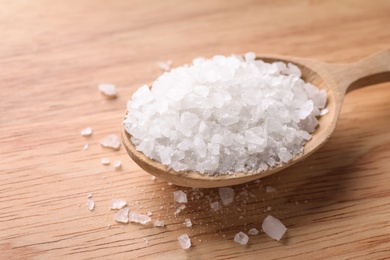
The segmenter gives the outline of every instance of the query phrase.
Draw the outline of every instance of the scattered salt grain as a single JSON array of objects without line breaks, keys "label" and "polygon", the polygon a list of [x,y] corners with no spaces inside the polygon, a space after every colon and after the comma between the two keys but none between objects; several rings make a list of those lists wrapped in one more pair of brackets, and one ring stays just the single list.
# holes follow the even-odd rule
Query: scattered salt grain
[{"label": "scattered salt grain", "polygon": [[158,62],[158,67],[164,71],[168,71],[171,70],[172,62],[172,60],[168,60],[164,62]]},{"label": "scattered salt grain", "polygon": [[109,84],[100,84],[98,87],[99,91],[104,95],[109,98],[116,98],[117,94],[117,91],[115,85]]},{"label": "scattered salt grain", "polygon": [[320,116],[322,116],[326,115],[329,111],[329,109],[325,108],[320,111]]},{"label": "scattered salt grain", "polygon": [[178,208],[177,209],[174,213],[176,215],[178,215],[181,211],[185,209],[187,207],[184,205],[182,205]]},{"label": "scattered salt grain", "polygon": [[242,245],[246,245],[248,243],[249,239],[249,238],[245,233],[241,232],[240,232],[235,235],[234,240],[235,242],[240,244]]},{"label": "scattered salt grain", "polygon": [[267,206],[267,211],[271,211],[272,209],[272,207],[271,206]]},{"label": "scattered salt grain", "polygon": [[270,186],[266,186],[266,192],[269,193],[275,192],[278,191],[274,188]]},{"label": "scattered salt grain", "polygon": [[277,219],[270,215],[264,219],[262,226],[263,231],[269,236],[274,239],[279,241],[287,230],[285,226],[281,223],[281,221]]},{"label": "scattered salt grain", "polygon": [[126,200],[122,199],[119,199],[115,198],[111,200],[110,204],[110,208],[113,209],[121,209],[127,205],[127,204]]},{"label": "scattered salt grain", "polygon": [[174,198],[175,201],[179,203],[185,203],[189,202],[187,200],[187,196],[182,190],[178,190],[178,191],[173,192]]},{"label": "scattered salt grain", "polygon": [[82,129],[80,133],[81,133],[81,135],[86,137],[92,135],[92,129],[91,127],[87,127],[87,128]]},{"label": "scattered salt grain", "polygon": [[181,247],[183,248],[181,249],[187,249],[191,247],[191,242],[189,236],[186,234],[184,234],[180,236],[179,235],[178,240],[179,242]]},{"label": "scattered salt grain", "polygon": [[100,144],[104,147],[113,149],[114,150],[119,150],[121,143],[119,139],[116,135],[109,135],[107,136],[101,140],[100,139]]},{"label": "scattered salt grain", "polygon": [[102,158],[101,160],[101,164],[104,165],[109,165],[110,163],[110,159],[108,158]]},{"label": "scattered salt grain", "polygon": [[149,245],[149,243],[148,239],[144,238],[143,239],[147,245],[148,243]]},{"label": "scattered salt grain", "polygon": [[217,191],[219,191],[219,195],[222,201],[223,205],[227,206],[228,205],[232,203],[234,199],[234,189],[233,189],[229,187],[222,187]]},{"label": "scattered salt grain", "polygon": [[124,223],[128,223],[129,219],[128,214],[129,216],[129,208],[125,207],[127,208],[120,209],[115,215],[115,219],[117,222]]},{"label": "scattered salt grain", "polygon": [[89,145],[88,144],[84,144],[83,149],[86,150],[88,149]]},{"label": "scattered salt grain", "polygon": [[92,198],[92,193],[88,193],[88,198]]},{"label": "scattered salt grain", "polygon": [[134,212],[130,212],[129,219],[132,222],[143,224],[143,225],[151,221],[151,218],[149,216],[140,214]]},{"label": "scattered salt grain", "polygon": [[210,205],[213,210],[216,211],[220,210],[221,207],[219,202],[217,201],[210,204]]},{"label": "scattered salt grain", "polygon": [[114,161],[113,165],[115,169],[116,170],[120,170],[122,167],[122,162],[119,160],[115,161]]},{"label": "scattered salt grain", "polygon": [[185,219],[185,223],[186,227],[192,227],[192,221],[189,219]]},{"label": "scattered salt grain", "polygon": [[255,228],[253,228],[249,230],[248,233],[248,234],[253,236],[258,234],[260,232]]},{"label": "scattered salt grain", "polygon": [[89,210],[92,211],[93,210],[95,206],[94,201],[93,199],[88,199],[86,204]]},{"label": "scattered salt grain", "polygon": [[248,172],[260,172],[287,162],[302,152],[305,144],[318,124],[318,111],[326,106],[326,91],[318,88],[300,78],[301,72],[297,65],[280,62],[268,63],[255,59],[255,53],[247,53],[244,58],[233,55],[229,57],[215,56],[209,60],[197,57],[191,65],[173,69],[159,77],[152,85],[150,89],[145,85],[135,92],[127,105],[128,113],[123,123],[127,132],[132,136],[131,140],[137,149],[147,156],[168,166],[177,171],[195,170],[201,173],[216,174],[230,174],[237,171]]},{"label": "scattered salt grain", "polygon": [[154,226],[157,227],[164,227],[165,225],[164,221],[162,220],[157,220],[154,222]]},{"label": "scattered salt grain", "polygon": [[155,180],[156,182],[157,178],[156,176],[152,176],[151,178],[154,182]]}]

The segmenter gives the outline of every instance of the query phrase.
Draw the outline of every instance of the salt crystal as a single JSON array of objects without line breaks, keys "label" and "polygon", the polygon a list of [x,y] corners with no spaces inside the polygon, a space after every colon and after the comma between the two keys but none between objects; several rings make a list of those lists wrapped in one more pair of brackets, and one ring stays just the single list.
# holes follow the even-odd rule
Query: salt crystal
[{"label": "salt crystal", "polygon": [[185,209],[187,207],[185,205],[181,205],[174,213],[176,215],[178,215],[181,211]]},{"label": "salt crystal", "polygon": [[82,136],[87,136],[85,137],[92,135],[92,129],[91,127],[87,127],[87,128],[82,129],[80,133],[81,133]]},{"label": "salt crystal", "polygon": [[175,201],[179,203],[187,203],[187,195],[181,190],[173,192],[174,198]]},{"label": "salt crystal", "polygon": [[92,197],[92,193],[88,193],[88,198],[91,198]]},{"label": "salt crystal", "polygon": [[130,222],[133,222],[143,224],[143,225],[151,221],[151,218],[149,216],[140,214],[134,212],[130,212],[129,218]]},{"label": "salt crystal", "polygon": [[89,145],[88,144],[84,144],[83,149],[86,150],[88,149]]},{"label": "salt crystal", "polygon": [[185,223],[186,227],[192,227],[192,221],[189,219],[185,219]]},{"label": "salt crystal", "polygon": [[317,117],[326,112],[326,90],[318,88],[300,78],[302,74],[299,67],[291,63],[276,62],[270,63],[255,59],[255,53],[247,53],[244,58],[236,56],[216,56],[209,60],[201,58],[195,59],[191,65],[173,69],[163,74],[149,87],[144,85],[134,93],[127,106],[128,112],[123,122],[125,130],[132,136],[131,140],[137,149],[145,155],[170,167],[176,171],[194,170],[206,174],[230,174],[234,172],[261,172],[287,162],[302,153],[304,145],[311,137],[318,125]]},{"label": "salt crystal", "polygon": [[287,230],[285,226],[281,223],[281,221],[277,219],[270,215],[264,219],[262,226],[263,231],[269,236],[274,239],[279,241]]},{"label": "salt crystal", "polygon": [[119,139],[116,135],[108,135],[100,141],[100,144],[104,147],[110,148],[114,150],[119,150],[121,143]]},{"label": "salt crystal", "polygon": [[157,227],[164,227],[165,225],[164,221],[162,220],[157,220],[154,222],[154,226]]},{"label": "salt crystal", "polygon": [[266,192],[269,193],[276,192],[276,189],[275,188],[270,186],[266,186]]},{"label": "salt crystal", "polygon": [[240,232],[235,235],[234,240],[235,242],[240,244],[242,245],[246,245],[248,243],[249,239],[249,238],[245,233],[241,232]]},{"label": "salt crystal", "polygon": [[102,158],[101,160],[101,164],[104,165],[109,165],[110,163],[110,159],[108,158]]},{"label": "salt crystal", "polygon": [[118,161],[114,161],[113,165],[115,169],[116,170],[120,170],[122,166],[122,164],[120,160],[116,160]]},{"label": "salt crystal", "polygon": [[220,210],[221,206],[220,208],[220,203],[217,201],[210,204],[210,205],[213,210],[216,211]]},{"label": "salt crystal", "polygon": [[92,211],[93,210],[95,206],[94,201],[93,199],[88,199],[87,202],[87,206],[90,211]]},{"label": "salt crystal", "polygon": [[227,206],[228,205],[232,203],[234,199],[234,189],[233,189],[229,187],[222,187],[217,191],[219,191],[219,195],[222,201],[223,205]]},{"label": "salt crystal", "polygon": [[129,219],[128,214],[129,216],[129,208],[125,207],[127,208],[120,209],[115,215],[115,221],[122,223],[128,223]]},{"label": "salt crystal", "polygon": [[164,71],[168,71],[171,70],[172,62],[172,60],[168,60],[163,62],[158,62],[158,67]]},{"label": "salt crystal", "polygon": [[326,115],[329,111],[329,109],[325,108],[323,109],[321,109],[320,114],[320,116],[322,116]]},{"label": "salt crystal", "polygon": [[110,98],[115,98],[117,95],[117,91],[115,85],[109,84],[100,84],[98,87],[99,91],[107,97]]},{"label": "salt crystal", "polygon": [[267,206],[267,211],[271,211],[272,209],[272,207],[271,206]]},{"label": "salt crystal", "polygon": [[186,234],[184,234],[180,236],[179,235],[178,240],[179,242],[181,247],[183,248],[181,249],[187,249],[191,247],[191,242],[189,236]]},{"label": "salt crystal", "polygon": [[248,234],[253,236],[258,234],[260,232],[255,228],[253,228],[249,230],[248,233]]},{"label": "salt crystal", "polygon": [[148,211],[147,214],[147,216],[152,216],[153,213],[150,211]]},{"label": "salt crystal", "polygon": [[149,240],[147,238],[143,238],[143,239],[147,245],[148,243],[149,245]]},{"label": "salt crystal", "polygon": [[113,209],[121,209],[127,205],[127,204],[126,200],[122,199],[119,199],[115,198],[111,200],[110,204],[110,208]]}]

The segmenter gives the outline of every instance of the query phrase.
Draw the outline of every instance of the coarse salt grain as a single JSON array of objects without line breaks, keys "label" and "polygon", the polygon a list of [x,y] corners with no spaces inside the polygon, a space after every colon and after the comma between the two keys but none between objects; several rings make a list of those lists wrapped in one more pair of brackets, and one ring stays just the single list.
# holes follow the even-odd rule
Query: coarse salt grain
[{"label": "coarse salt grain", "polygon": [[104,147],[113,149],[114,150],[119,150],[121,143],[119,138],[115,135],[109,135],[104,138],[100,140],[100,144]]},{"label": "coarse salt grain", "polygon": [[164,227],[165,225],[164,221],[162,220],[157,220],[154,222],[154,226],[157,227]]},{"label": "coarse salt grain", "polygon": [[171,70],[172,62],[172,60],[168,60],[163,62],[158,62],[158,67],[164,71],[168,71]]},{"label": "coarse salt grain", "polygon": [[269,236],[274,239],[279,241],[287,230],[285,226],[281,223],[281,221],[270,215],[264,219],[262,226],[262,230]]},{"label": "coarse salt grain", "polygon": [[80,135],[87,137],[87,136],[91,136],[92,134],[92,129],[91,127],[87,127],[87,128],[82,129],[80,133],[82,134]]},{"label": "coarse salt grain", "polygon": [[235,235],[234,240],[235,242],[240,244],[242,245],[246,245],[248,243],[249,239],[249,238],[245,233],[241,232],[240,232]]},{"label": "coarse salt grain", "polygon": [[181,190],[173,192],[174,198],[175,201],[179,203],[187,203],[187,195]]},{"label": "coarse salt grain", "polygon": [[185,219],[185,223],[186,227],[192,227],[192,221],[189,219]]},{"label": "coarse salt grain", "polygon": [[126,200],[122,199],[119,199],[115,198],[111,200],[110,204],[110,208],[113,209],[121,209],[127,205],[127,204]]},{"label": "coarse salt grain", "polygon": [[178,207],[174,213],[174,215],[178,215],[180,213],[182,213],[180,212],[186,208],[186,206],[185,205],[181,205],[179,208]]},{"label": "coarse salt grain", "polygon": [[116,98],[117,96],[117,91],[115,85],[111,84],[100,84],[98,87],[99,91],[104,95],[109,98]]},{"label": "coarse salt grain", "polygon": [[129,208],[127,207],[125,208],[123,208],[118,211],[115,215],[115,221],[122,223],[128,223],[129,219]]},{"label": "coarse salt grain", "polygon": [[218,189],[220,198],[221,199],[224,206],[226,206],[232,203],[234,199],[234,189],[233,189],[229,187],[222,187]]},{"label": "coarse salt grain", "polygon": [[212,203],[211,202],[210,207],[215,211],[221,210],[220,209],[221,207],[219,202],[217,201]]},{"label": "coarse salt grain", "polygon": [[191,242],[189,236],[186,234],[184,234],[180,236],[179,235],[178,240],[179,242],[181,247],[183,248],[181,249],[187,249],[191,247]]},{"label": "coarse salt grain", "polygon": [[266,192],[269,193],[276,192],[276,189],[270,186],[266,186]]},{"label": "coarse salt grain", "polygon": [[94,201],[93,199],[88,199],[86,204],[87,204],[88,209],[91,211],[93,210],[95,206]]},{"label": "coarse salt grain", "polygon": [[89,145],[88,144],[84,144],[83,149],[86,150],[88,149]]},{"label": "coarse salt grain", "polygon": [[151,221],[151,219],[150,217],[146,215],[140,214],[134,212],[130,212],[129,219],[132,222],[143,224],[143,225]]},{"label": "coarse salt grain", "polygon": [[120,170],[122,167],[122,162],[119,160],[115,161],[114,161],[113,165],[115,169],[116,170]]},{"label": "coarse salt grain", "polygon": [[215,56],[210,60],[199,58],[194,60],[192,65],[173,69],[165,73],[155,81],[150,89],[145,85],[135,92],[128,104],[128,112],[124,122],[125,129],[132,136],[131,140],[137,149],[149,157],[171,167],[177,171],[195,170],[201,173],[218,174],[228,174],[239,171],[246,172],[259,172],[289,161],[303,151],[303,147],[318,124],[317,118],[319,109],[323,109],[326,104],[326,91],[301,80],[301,70],[295,65],[281,62],[267,63],[255,59],[255,53],[247,53],[244,59],[238,56]]},{"label": "coarse salt grain", "polygon": [[109,165],[110,163],[110,159],[108,158],[102,158],[101,160],[101,164],[104,165]]},{"label": "coarse salt grain", "polygon": [[260,232],[255,228],[253,228],[249,230],[248,233],[248,234],[253,236],[258,234]]}]

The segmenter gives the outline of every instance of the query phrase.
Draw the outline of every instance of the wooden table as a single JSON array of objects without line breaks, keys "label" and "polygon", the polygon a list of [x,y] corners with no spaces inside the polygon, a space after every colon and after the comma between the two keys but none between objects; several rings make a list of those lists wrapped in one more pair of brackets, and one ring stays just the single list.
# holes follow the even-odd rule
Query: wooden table
[{"label": "wooden table", "polygon": [[[26,1],[2,1],[0,12],[0,82],[1,86],[0,121],[1,156],[0,163],[0,259],[187,259],[352,259],[383,259],[390,256],[390,89],[388,83],[351,92],[346,98],[340,120],[334,135],[320,151],[292,168],[256,182],[234,187],[236,195],[233,205],[214,213],[209,203],[218,200],[218,189],[195,190],[171,186],[160,180],[155,181],[130,160],[123,148],[116,152],[102,148],[98,140],[109,134],[119,134],[127,100],[138,87],[154,80],[161,72],[156,62],[172,59],[175,67],[184,64],[199,56],[209,57],[215,54],[241,54],[250,51],[308,57],[330,62],[352,62],[390,46],[390,1],[384,1],[139,1],[118,1],[90,0],[54,1],[48,0]],[[126,198],[132,211],[144,214],[151,210],[153,220],[164,219],[167,227],[157,229],[151,225],[119,224],[114,221],[114,212],[108,208],[112,198]],[[263,233],[251,237],[246,247],[232,241],[236,233],[255,227],[260,230],[262,221],[268,214],[278,218],[289,228],[285,236],[279,243]],[[97,91],[98,83],[114,83],[120,92],[117,100],[106,100]],[[177,215],[173,215],[179,205],[174,202],[172,192],[180,189],[188,194],[187,208]],[[188,250],[181,250],[177,237],[185,232],[190,236],[193,246]],[[124,162],[122,170],[115,172],[113,165],[103,166],[99,161],[104,157]],[[93,135],[88,138],[80,136],[80,130],[88,126],[93,127]],[[90,192],[96,208],[90,212],[85,204]],[[192,219],[193,227],[188,229],[183,223],[186,218]],[[277,192],[265,193],[266,185],[276,188]]]}]

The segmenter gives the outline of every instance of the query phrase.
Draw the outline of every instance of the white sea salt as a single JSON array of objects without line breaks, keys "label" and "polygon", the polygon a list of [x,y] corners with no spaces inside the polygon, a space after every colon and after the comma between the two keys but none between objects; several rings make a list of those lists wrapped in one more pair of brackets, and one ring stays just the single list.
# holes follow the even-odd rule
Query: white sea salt
[{"label": "white sea salt", "polygon": [[189,219],[185,219],[185,222],[184,222],[187,228],[188,227],[192,227],[192,221]]},{"label": "white sea salt", "polygon": [[110,159],[108,158],[102,158],[101,160],[101,164],[104,165],[109,165],[110,163]]},{"label": "white sea salt", "polygon": [[178,240],[179,242],[181,247],[183,248],[181,249],[187,249],[191,247],[191,242],[189,236],[186,234],[184,234],[180,236],[179,235]]},{"label": "white sea salt", "polygon": [[233,189],[229,187],[222,187],[218,189],[220,198],[221,199],[224,206],[226,206],[232,203],[234,199],[234,189]]},{"label": "white sea salt", "polygon": [[329,111],[329,109],[325,108],[320,111],[320,116],[326,115]]},{"label": "white sea salt", "polygon": [[220,203],[217,201],[212,203],[211,202],[210,207],[215,211],[217,211],[221,209]]},{"label": "white sea salt", "polygon": [[127,201],[123,199],[122,199],[115,198],[111,200],[110,204],[110,208],[113,209],[121,209],[127,205]]},{"label": "white sea salt", "polygon": [[249,239],[249,238],[245,233],[241,232],[240,232],[235,235],[234,240],[235,242],[240,244],[242,245],[246,245],[248,243]]},{"label": "white sea salt", "polygon": [[253,236],[258,234],[260,232],[255,228],[253,228],[249,230],[248,233],[248,234]]},{"label": "white sea salt", "polygon": [[86,150],[88,149],[89,145],[88,144],[84,144],[83,149]]},{"label": "white sea salt", "polygon": [[270,215],[264,219],[262,226],[262,230],[269,236],[274,239],[279,241],[287,230],[285,226],[281,223],[281,221],[277,219]]},{"label": "white sea salt", "polygon": [[266,186],[266,192],[269,193],[276,192],[277,191],[274,187],[270,186]]},{"label": "white sea salt", "polygon": [[87,128],[82,129],[80,133],[81,133],[81,135],[86,137],[92,135],[92,129],[91,127],[87,127]]},{"label": "white sea salt", "polygon": [[129,219],[129,208],[127,207],[125,208],[123,208],[118,211],[115,215],[115,221],[122,223],[128,223]]},{"label": "white sea salt", "polygon": [[116,86],[112,84],[100,84],[98,87],[99,91],[104,95],[109,98],[116,98],[117,94]]},{"label": "white sea salt", "polygon": [[178,190],[178,191],[173,192],[174,198],[175,201],[179,203],[187,203],[187,196],[182,190]]},{"label": "white sea salt", "polygon": [[176,215],[181,214],[179,213],[187,207],[185,205],[181,205],[180,207],[179,205],[179,209],[178,207],[174,213]]},{"label": "white sea salt", "polygon": [[150,217],[146,215],[140,214],[134,212],[130,212],[129,217],[130,222],[133,222],[143,224],[143,225],[151,221],[151,219]]},{"label": "white sea salt", "polygon": [[162,61],[157,63],[158,67],[164,71],[167,71],[171,70],[172,62],[172,60],[166,60],[168,61]]},{"label": "white sea salt", "polygon": [[119,138],[115,135],[109,135],[104,138],[100,140],[100,144],[104,147],[113,149],[114,150],[119,150],[121,143]]},{"label": "white sea salt", "polygon": [[244,58],[234,55],[229,57],[215,56],[211,60],[196,58],[190,66],[179,67],[163,74],[155,81],[150,89],[145,85],[135,92],[127,105],[128,113],[123,123],[127,132],[132,136],[131,140],[137,149],[149,157],[173,168],[178,171],[195,170],[202,173],[217,174],[230,174],[237,171],[248,172],[260,172],[287,162],[302,152],[306,142],[311,139],[311,134],[318,125],[318,117],[325,108],[326,102],[326,91],[302,80],[300,68],[290,63],[286,64],[282,62],[267,63],[255,59],[255,53],[247,53]]},{"label": "white sea salt", "polygon": [[157,220],[154,222],[154,226],[157,227],[164,227],[165,226],[165,222],[162,220]]},{"label": "white sea salt", "polygon": [[94,201],[93,199],[88,199],[86,204],[87,204],[88,209],[91,211],[93,210],[95,206]]},{"label": "white sea salt", "polygon": [[120,170],[122,167],[122,162],[119,160],[115,161],[114,161],[113,165],[115,169],[116,170]]}]

